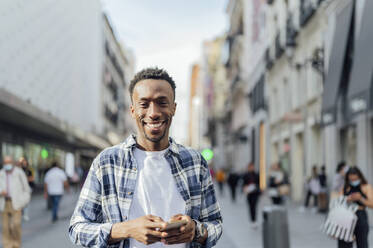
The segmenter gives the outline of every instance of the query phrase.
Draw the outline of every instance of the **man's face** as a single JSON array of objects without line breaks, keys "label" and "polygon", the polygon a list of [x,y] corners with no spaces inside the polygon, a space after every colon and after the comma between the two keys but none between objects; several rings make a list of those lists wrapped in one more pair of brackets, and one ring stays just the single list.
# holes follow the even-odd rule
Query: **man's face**
[{"label": "man's face", "polygon": [[13,164],[13,159],[11,157],[7,156],[5,156],[3,162],[4,166],[6,164]]},{"label": "man's face", "polygon": [[132,98],[131,112],[132,118],[136,121],[138,132],[138,138],[143,141],[150,141],[154,143],[159,143],[164,140],[168,140],[168,134],[172,119],[176,109],[176,104],[174,101],[174,95],[172,87],[167,81],[163,80],[147,79],[148,80],[143,80],[137,83],[134,88]]}]

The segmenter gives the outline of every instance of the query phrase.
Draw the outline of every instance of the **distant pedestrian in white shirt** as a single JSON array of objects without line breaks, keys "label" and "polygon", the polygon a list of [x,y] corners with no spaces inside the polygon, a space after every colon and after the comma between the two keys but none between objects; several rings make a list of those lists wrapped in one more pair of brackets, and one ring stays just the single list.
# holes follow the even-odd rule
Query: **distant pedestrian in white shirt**
[{"label": "distant pedestrian in white shirt", "polygon": [[2,242],[4,248],[12,247],[13,248],[17,248],[21,247],[22,233],[21,216],[22,218],[22,209],[29,203],[31,191],[25,174],[22,169],[14,165],[13,159],[9,156],[5,156],[3,162],[3,167],[0,171],[0,212],[2,212],[2,229],[3,235]]},{"label": "distant pedestrian in white shirt", "polygon": [[67,177],[64,171],[58,167],[58,163],[53,161],[51,169],[46,173],[44,181],[44,196],[45,198],[50,197],[52,202],[52,222],[54,222],[58,220],[58,211],[60,200],[64,193],[64,187],[68,192],[69,190],[69,185],[67,179]]}]

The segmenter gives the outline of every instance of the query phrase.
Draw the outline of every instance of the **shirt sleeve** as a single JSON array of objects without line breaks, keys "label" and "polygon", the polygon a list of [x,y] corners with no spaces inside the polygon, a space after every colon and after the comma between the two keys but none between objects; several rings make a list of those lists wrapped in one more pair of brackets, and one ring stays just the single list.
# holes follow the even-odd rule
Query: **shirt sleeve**
[{"label": "shirt sleeve", "polygon": [[203,175],[202,176],[202,185],[201,210],[201,214],[199,220],[195,220],[201,222],[208,232],[208,237],[204,245],[200,246],[206,248],[214,247],[220,238],[222,234],[222,219],[219,205],[217,201],[215,192],[212,180],[206,161],[201,157]]},{"label": "shirt sleeve", "polygon": [[97,176],[97,170],[96,159],[92,165],[81,192],[76,208],[70,221],[69,232],[70,239],[74,244],[86,247],[119,247],[120,243],[112,245],[108,245],[112,224],[110,223],[103,223],[103,219],[101,199],[101,184]]}]

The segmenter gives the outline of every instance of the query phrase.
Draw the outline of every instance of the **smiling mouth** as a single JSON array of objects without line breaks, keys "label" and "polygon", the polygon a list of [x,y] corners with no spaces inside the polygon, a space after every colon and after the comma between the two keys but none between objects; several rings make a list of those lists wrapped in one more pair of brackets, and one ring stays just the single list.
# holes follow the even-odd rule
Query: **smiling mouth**
[{"label": "smiling mouth", "polygon": [[143,125],[151,129],[152,130],[157,131],[167,122],[165,119],[164,121],[150,122],[144,122],[146,121],[142,122],[145,124]]}]

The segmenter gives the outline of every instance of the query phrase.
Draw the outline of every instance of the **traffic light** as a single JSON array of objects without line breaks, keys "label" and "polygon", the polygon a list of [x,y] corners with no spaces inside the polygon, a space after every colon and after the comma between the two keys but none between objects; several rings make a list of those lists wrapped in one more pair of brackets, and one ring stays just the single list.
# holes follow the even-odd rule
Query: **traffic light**
[{"label": "traffic light", "polygon": [[204,149],[201,154],[202,154],[203,158],[207,161],[209,161],[213,158],[214,154],[214,152],[210,149]]}]

